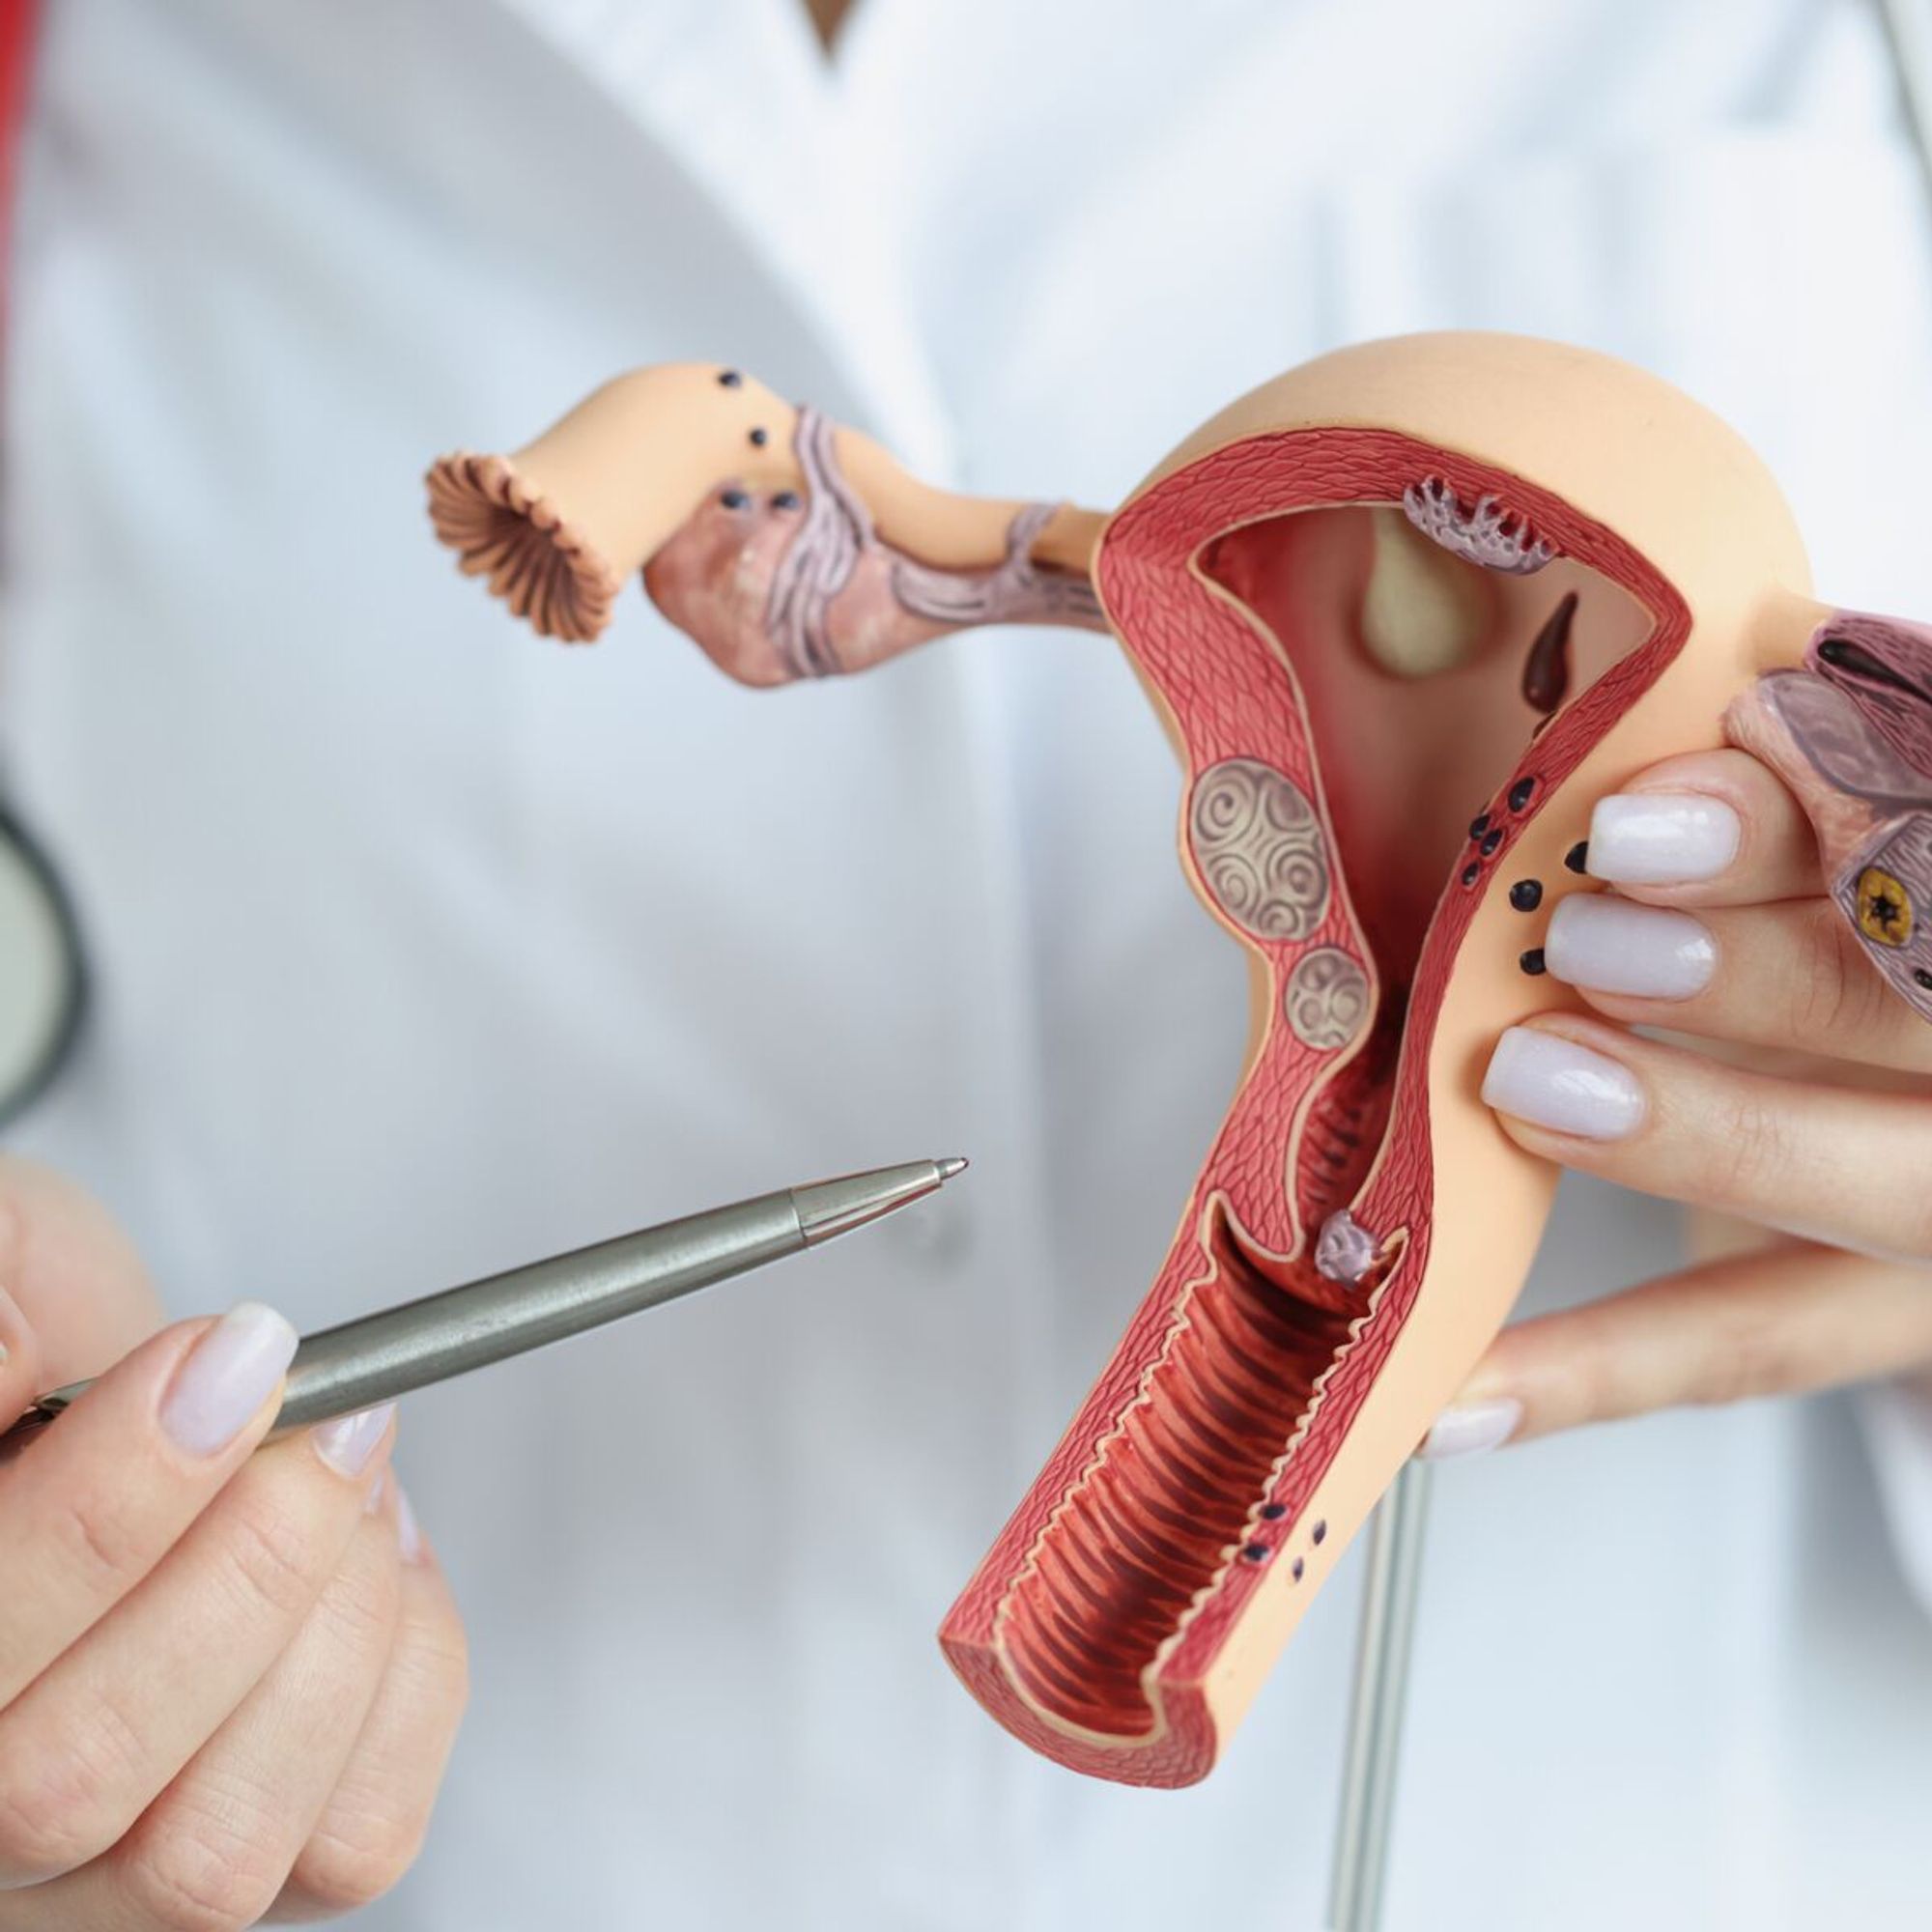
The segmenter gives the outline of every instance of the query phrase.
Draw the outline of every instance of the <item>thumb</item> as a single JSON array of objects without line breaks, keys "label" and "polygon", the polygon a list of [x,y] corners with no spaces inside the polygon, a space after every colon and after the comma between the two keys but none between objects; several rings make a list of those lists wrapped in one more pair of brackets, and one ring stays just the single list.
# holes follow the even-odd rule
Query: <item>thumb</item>
[{"label": "thumb", "polygon": [[1932,1362],[1932,1300],[1923,1270],[1794,1240],[1708,1262],[1597,1302],[1532,1319],[1503,1331],[1430,1433],[1422,1453],[1439,1459],[1679,1405],[1704,1405],[1814,1390],[1910,1371]]},{"label": "thumb", "polygon": [[38,1344],[38,1392],[100,1373],[153,1332],[162,1321],[161,1310],[133,1246],[101,1206],[72,1181],[51,1169],[17,1156],[0,1155],[0,1287]]}]

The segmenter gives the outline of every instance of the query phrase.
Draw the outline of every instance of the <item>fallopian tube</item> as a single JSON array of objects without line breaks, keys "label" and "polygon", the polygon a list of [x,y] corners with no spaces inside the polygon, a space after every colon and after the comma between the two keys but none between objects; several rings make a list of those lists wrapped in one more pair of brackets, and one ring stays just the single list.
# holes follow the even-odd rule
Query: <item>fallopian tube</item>
[{"label": "fallopian tube", "polygon": [[1179,859],[1206,908],[1248,952],[1254,1002],[1246,1065],[1156,1275],[1085,1403],[943,1624],[943,1649],[973,1693],[1017,1737],[1083,1773],[1170,1786],[1205,1776],[1337,1556],[1508,1314],[1541,1236],[1554,1173],[1505,1139],[1477,1097],[1486,1052],[1503,1027],[1569,996],[1542,973],[1540,932],[1564,894],[1593,889],[1579,856],[1592,802],[1661,756],[1720,742],[1722,723],[1790,774],[1818,823],[1841,903],[1900,991],[1932,1012],[1932,647],[1916,626],[1840,616],[1810,601],[1802,542],[1770,476],[1730,430],[1664,384],[1593,354],[1510,336],[1434,334],[1365,345],[1314,361],[1241,398],[1187,440],[1113,512],[961,497],[918,484],[873,442],[718,365],[661,366],[618,378],[514,456],[450,455],[429,472],[431,512],[440,538],[540,633],[578,642],[598,636],[628,575],[729,674],[754,686],[864,669],[950,631],[1009,621],[1111,630],[1138,671],[1180,756]]}]

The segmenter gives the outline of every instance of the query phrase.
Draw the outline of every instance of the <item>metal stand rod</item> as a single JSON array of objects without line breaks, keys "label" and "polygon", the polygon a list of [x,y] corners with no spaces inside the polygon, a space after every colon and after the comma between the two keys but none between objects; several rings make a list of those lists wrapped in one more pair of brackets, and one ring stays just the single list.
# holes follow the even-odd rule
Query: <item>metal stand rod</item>
[{"label": "metal stand rod", "polygon": [[1402,1726],[1406,1695],[1432,1465],[1413,1459],[1406,1464],[1378,1508],[1373,1523],[1333,1867],[1328,1922],[1332,1932],[1379,1932]]},{"label": "metal stand rod", "polygon": [[1932,23],[1924,0],[1879,0],[1878,9],[1892,65],[1901,109],[1912,136],[1928,192],[1932,190]]}]

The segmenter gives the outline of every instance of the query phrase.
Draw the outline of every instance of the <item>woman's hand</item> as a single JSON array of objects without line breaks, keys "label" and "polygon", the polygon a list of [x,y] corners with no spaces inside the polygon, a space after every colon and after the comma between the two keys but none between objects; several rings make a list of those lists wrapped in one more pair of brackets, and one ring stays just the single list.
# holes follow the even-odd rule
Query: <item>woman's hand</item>
[{"label": "woman's hand", "polygon": [[[1565,896],[1548,923],[1546,964],[1606,1019],[1547,1014],[1502,1035],[1489,1067],[1483,1095],[1518,1144],[1553,1161],[1769,1230],[1763,1240],[1589,1306],[1534,1319],[1505,1330],[1426,1440],[1425,1454],[1446,1456],[1663,1406],[1803,1391],[1932,1366],[1932,1029],[1889,989],[1826,893],[1810,826],[1778,778],[1742,751],[1670,759],[1596,809],[1587,869],[1614,891]],[[1630,1025],[1699,1037],[1701,1052],[1634,1037]]]},{"label": "woman's hand", "polygon": [[[465,1639],[446,1588],[387,1467],[394,1432],[386,1410],[327,1424],[252,1453],[271,1424],[296,1335],[271,1310],[246,1303],[220,1320],[182,1322],[141,1344],[0,1473],[0,1932],[71,1925],[95,1932],[226,1932],[263,1919],[318,1918],[370,1901],[401,1877],[416,1851],[466,1695]],[[89,1372],[88,1347],[139,1316],[146,1293],[125,1244],[74,1192],[18,1162],[0,1162],[0,1416],[12,1419],[43,1388]]]}]

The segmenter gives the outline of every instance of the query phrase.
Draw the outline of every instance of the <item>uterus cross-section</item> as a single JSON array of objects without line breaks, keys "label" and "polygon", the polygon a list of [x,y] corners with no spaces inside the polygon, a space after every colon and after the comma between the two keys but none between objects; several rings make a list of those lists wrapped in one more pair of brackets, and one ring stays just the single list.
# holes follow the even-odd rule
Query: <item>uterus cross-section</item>
[{"label": "uterus cross-section", "polygon": [[1110,515],[1055,502],[966,497],[918,483],[873,441],[718,365],[661,366],[617,379],[513,456],[450,455],[429,473],[433,521],[463,564],[544,635],[586,642],[604,630],[629,576],[732,677],[758,687],[860,670],[969,626],[1040,622],[1112,633],[1140,677],[1179,754],[1178,851],[1194,892],[1251,963],[1251,1034],[1237,1092],[1180,1208],[1172,1242],[1088,1397],[942,1625],[943,1650],[973,1694],[1018,1738],[1082,1773],[1169,1786],[1205,1776],[1337,1558],[1505,1319],[1531,1264],[1554,1175],[1505,1138],[1477,1097],[1487,1052],[1503,1027],[1570,997],[1542,972],[1541,933],[1565,894],[1594,890],[1580,855],[1593,801],[1662,754],[1720,743],[1725,706],[1802,655],[1821,624],[1795,527],[1768,475],[1731,431],[1661,382],[1591,353],[1508,336],[1435,335],[1367,345],[1311,362],[1236,402],[1174,452]]}]

